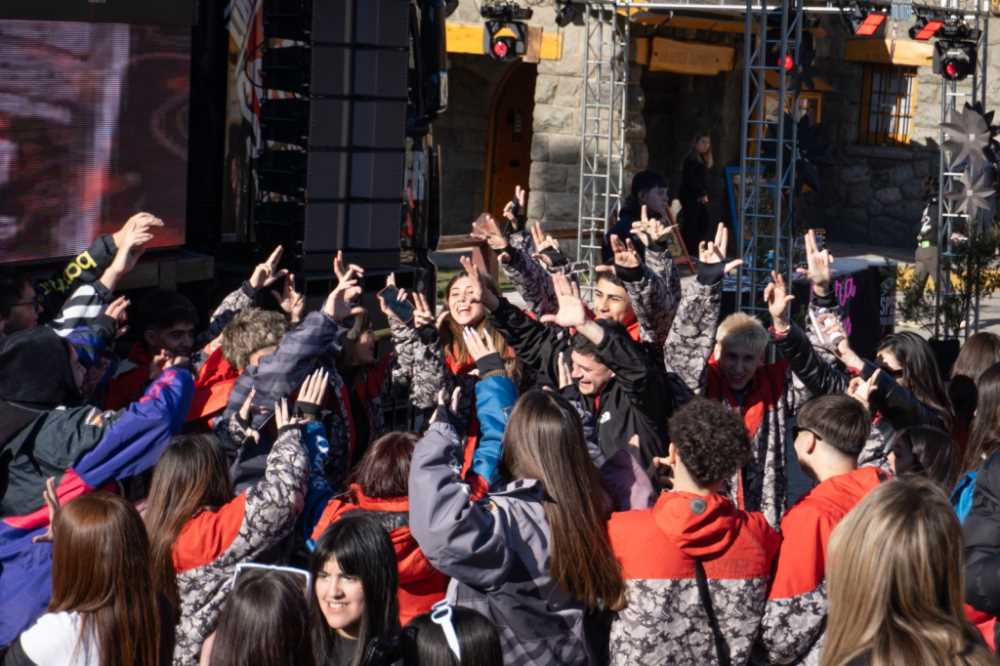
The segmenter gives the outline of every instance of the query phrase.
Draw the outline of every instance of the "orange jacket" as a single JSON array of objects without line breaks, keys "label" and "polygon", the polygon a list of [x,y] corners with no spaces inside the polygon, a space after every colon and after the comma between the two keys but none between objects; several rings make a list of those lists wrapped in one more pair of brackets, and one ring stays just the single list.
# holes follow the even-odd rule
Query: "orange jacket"
[{"label": "orange jacket", "polygon": [[[444,597],[449,580],[446,576],[433,568],[420,549],[407,524],[391,531],[389,535],[396,553],[399,581],[398,598],[400,609],[400,621],[403,626],[416,616],[430,611],[432,605]],[[312,533],[313,540],[318,540],[329,526],[349,511],[362,510],[373,512],[409,513],[409,502],[407,497],[387,499],[367,497],[357,484],[352,484],[350,494],[333,499],[328,503]]]}]

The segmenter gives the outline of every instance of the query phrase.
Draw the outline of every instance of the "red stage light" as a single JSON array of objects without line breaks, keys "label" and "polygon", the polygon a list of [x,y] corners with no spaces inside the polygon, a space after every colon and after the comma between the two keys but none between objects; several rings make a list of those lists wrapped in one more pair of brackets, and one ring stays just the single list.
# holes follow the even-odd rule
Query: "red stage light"
[{"label": "red stage light", "polygon": [[504,59],[508,55],[509,49],[508,45],[503,41],[495,41],[492,46],[493,55],[498,59]]},{"label": "red stage light", "polygon": [[947,62],[945,65],[945,74],[948,79],[956,79],[960,73],[957,65],[953,62]]},{"label": "red stage light", "polygon": [[928,20],[926,23],[916,34],[912,35],[912,38],[919,41],[926,41],[932,38],[935,34],[944,24],[944,22],[940,20]]},{"label": "red stage light", "polygon": [[873,12],[867,15],[862,23],[857,29],[855,34],[859,36],[869,36],[874,35],[877,30],[886,20],[886,14]]},{"label": "red stage light", "polygon": [[783,67],[786,72],[791,72],[795,67],[795,63],[793,57],[790,55],[786,54],[783,64]]}]

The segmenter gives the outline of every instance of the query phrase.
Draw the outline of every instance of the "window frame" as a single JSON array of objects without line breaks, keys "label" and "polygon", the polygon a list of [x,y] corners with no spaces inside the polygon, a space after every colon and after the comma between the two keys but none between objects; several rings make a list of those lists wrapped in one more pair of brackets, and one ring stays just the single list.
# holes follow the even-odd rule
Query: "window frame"
[{"label": "window frame", "polygon": [[[857,144],[870,146],[905,145],[911,142],[914,130],[918,93],[918,68],[914,67],[885,64],[866,64],[864,68]],[[890,100],[896,98],[886,114],[883,101],[883,110],[878,113],[875,130],[870,127],[873,114],[872,104],[874,99]],[[898,94],[899,81],[906,85],[906,94]],[[875,90],[877,76],[881,85]],[[885,122],[884,130],[878,127]]]}]

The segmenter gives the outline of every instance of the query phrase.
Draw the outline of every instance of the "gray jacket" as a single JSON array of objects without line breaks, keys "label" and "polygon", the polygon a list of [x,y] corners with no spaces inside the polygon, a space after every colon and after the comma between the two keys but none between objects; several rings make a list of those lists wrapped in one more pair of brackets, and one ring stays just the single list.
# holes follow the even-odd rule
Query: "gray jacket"
[{"label": "gray jacket", "polygon": [[472,501],[470,487],[460,478],[461,442],[453,426],[440,422],[433,424],[415,448],[409,479],[410,528],[424,554],[435,568],[452,578],[447,595],[454,604],[480,611],[498,627],[506,666],[536,666],[589,664],[591,660],[584,634],[584,607],[549,576],[551,536],[544,513],[542,484],[536,480],[519,480],[493,490],[481,500]]}]

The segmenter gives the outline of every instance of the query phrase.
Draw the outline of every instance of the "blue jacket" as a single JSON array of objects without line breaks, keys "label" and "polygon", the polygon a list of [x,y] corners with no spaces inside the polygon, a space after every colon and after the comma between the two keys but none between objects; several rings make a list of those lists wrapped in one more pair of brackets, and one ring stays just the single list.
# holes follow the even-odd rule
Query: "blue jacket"
[{"label": "blue jacket", "polygon": [[499,466],[503,456],[502,442],[505,429],[513,406],[517,399],[517,390],[515,384],[505,375],[494,375],[485,377],[476,383],[476,414],[479,421],[480,435],[470,468],[493,488],[499,480]]},{"label": "blue jacket", "polygon": [[10,644],[45,611],[51,592],[51,543],[32,543],[32,538],[45,533],[49,523],[48,512],[42,499],[45,477],[54,476],[57,480],[57,494],[62,503],[100,488],[109,482],[137,475],[154,466],[174,434],[180,431],[188,411],[193,393],[193,379],[186,369],[168,369],[149,385],[141,399],[118,412],[103,412],[88,406],[44,412],[5,447],[14,454],[9,467],[9,485],[0,505],[0,645]]}]

